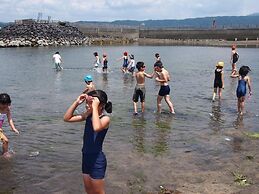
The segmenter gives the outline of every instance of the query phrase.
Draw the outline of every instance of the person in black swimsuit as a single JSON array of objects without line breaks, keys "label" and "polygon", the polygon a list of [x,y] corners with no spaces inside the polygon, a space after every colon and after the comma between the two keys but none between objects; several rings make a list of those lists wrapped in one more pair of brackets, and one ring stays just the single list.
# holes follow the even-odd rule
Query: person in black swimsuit
[{"label": "person in black swimsuit", "polygon": [[223,72],[224,62],[218,62],[216,65],[215,73],[214,84],[214,90],[213,94],[212,101],[215,101],[216,94],[218,93],[219,99],[221,99],[222,93],[222,89],[224,89],[224,85]]}]

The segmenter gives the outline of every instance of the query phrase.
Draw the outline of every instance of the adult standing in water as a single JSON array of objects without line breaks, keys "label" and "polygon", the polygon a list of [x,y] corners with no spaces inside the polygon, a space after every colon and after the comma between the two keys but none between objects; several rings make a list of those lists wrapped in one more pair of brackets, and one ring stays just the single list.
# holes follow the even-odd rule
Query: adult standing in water
[{"label": "adult standing in water", "polygon": [[59,52],[56,52],[53,56],[52,58],[55,64],[55,67],[57,71],[61,71],[63,68],[61,65],[62,59]]},{"label": "adult standing in water", "polygon": [[[95,90],[85,94],[81,94],[72,104],[65,113],[64,117],[64,121],[69,122],[80,122],[85,121],[85,125],[83,141],[82,156],[82,167],[83,179],[86,193],[91,194],[105,194],[104,183],[104,179],[106,170],[107,162],[106,157],[102,150],[104,140],[109,127],[110,121],[110,117],[103,112],[112,113],[112,103],[108,101],[107,95],[104,91],[100,90]],[[77,107],[84,102],[85,102],[86,111],[82,114],[76,115],[74,113]]]},{"label": "adult standing in water", "polygon": [[236,64],[239,58],[239,56],[237,52],[236,47],[234,44],[232,47],[231,56],[231,60],[230,62],[232,65],[231,77],[236,78],[234,77],[238,77],[238,74]]}]

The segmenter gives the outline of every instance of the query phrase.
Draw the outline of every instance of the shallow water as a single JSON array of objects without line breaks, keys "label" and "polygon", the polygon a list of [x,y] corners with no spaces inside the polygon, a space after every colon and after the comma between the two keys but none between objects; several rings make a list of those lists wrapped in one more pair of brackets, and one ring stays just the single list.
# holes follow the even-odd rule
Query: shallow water
[{"label": "shallow water", "polygon": [[[83,193],[83,185],[81,175],[81,149],[84,123],[71,124],[63,122],[63,114],[71,103],[84,89],[83,76],[91,73],[97,88],[105,90],[113,104],[112,122],[104,144],[104,149],[108,162],[106,178],[106,185],[107,193],[157,193],[161,184],[169,189],[176,189],[184,193],[227,193],[240,192],[255,193],[258,189],[259,140],[248,138],[243,132],[258,132],[259,118],[258,96],[259,86],[259,60],[258,49],[246,48],[238,49],[240,57],[238,68],[241,64],[250,66],[252,70],[250,74],[252,81],[253,95],[246,103],[246,114],[242,117],[237,116],[235,91],[237,80],[230,78],[230,48],[199,47],[147,46],[116,46],[98,47],[30,48],[10,48],[0,49],[1,68],[0,75],[0,91],[9,93],[12,98],[12,110],[15,123],[20,132],[19,137],[11,132],[5,121],[4,130],[10,141],[10,148],[15,152],[15,156],[8,161],[0,157],[0,192],[13,193]],[[131,99],[136,81],[129,74],[123,75],[120,71],[121,61],[116,61],[125,50],[135,55],[136,61],[145,61],[147,68],[147,72],[151,73],[154,60],[154,53],[159,52],[165,66],[171,74],[171,95],[175,108],[176,116],[169,115],[167,105],[163,102],[163,114],[155,114],[156,106],[156,97],[159,87],[154,80],[146,79],[146,111],[144,115],[132,116],[133,110]],[[214,73],[214,66],[217,61],[225,61],[225,87],[222,101],[211,102]],[[107,52],[111,72],[107,74],[96,73],[93,69],[93,51]],[[234,182],[233,171],[237,171],[246,175],[253,184],[246,187],[241,187]],[[58,50],[62,54],[64,70],[60,72],[55,71],[51,59],[53,53]],[[246,159],[248,155],[254,156],[253,160]]]}]

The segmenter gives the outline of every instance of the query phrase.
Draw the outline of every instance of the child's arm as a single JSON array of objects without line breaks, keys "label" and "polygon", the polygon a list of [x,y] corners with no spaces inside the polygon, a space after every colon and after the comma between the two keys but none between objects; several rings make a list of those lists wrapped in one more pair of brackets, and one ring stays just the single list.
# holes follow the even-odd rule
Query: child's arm
[{"label": "child's arm", "polygon": [[221,75],[222,87],[223,90],[224,88],[224,72],[222,70]]},{"label": "child's arm", "polygon": [[108,128],[110,122],[110,118],[107,116],[105,116],[100,119],[99,117],[99,113],[98,109],[100,102],[98,98],[94,96],[92,106],[93,110],[92,115],[92,125],[95,132],[97,132],[101,131],[106,128]]},{"label": "child's arm", "polygon": [[149,78],[152,79],[154,77],[155,73],[153,70],[152,74],[148,74],[144,72],[144,75]]},{"label": "child's arm", "polygon": [[13,122],[10,110],[10,108],[7,113],[8,122],[11,128],[15,133],[19,134],[19,132],[15,127],[14,122]]},{"label": "child's arm", "polygon": [[68,109],[65,114],[63,119],[64,119],[65,122],[79,122],[84,121],[89,114],[89,112],[88,111],[82,114],[78,115],[74,115],[74,112],[76,108],[86,100],[87,96],[86,94],[81,94],[72,104]]},{"label": "child's arm", "polygon": [[247,76],[247,82],[249,91],[249,95],[252,95],[251,85],[251,81],[249,76]]},{"label": "child's arm", "polygon": [[167,82],[169,80],[167,80],[165,75],[163,74],[165,73],[161,73],[161,74],[163,78],[162,80],[159,75],[157,78],[156,76],[156,81],[160,82],[164,83],[162,82]]}]

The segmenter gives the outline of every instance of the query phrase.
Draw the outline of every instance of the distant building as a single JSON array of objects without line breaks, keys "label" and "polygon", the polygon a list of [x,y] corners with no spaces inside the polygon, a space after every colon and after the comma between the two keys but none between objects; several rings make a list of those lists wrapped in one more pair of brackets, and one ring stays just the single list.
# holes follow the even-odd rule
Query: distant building
[{"label": "distant building", "polygon": [[21,20],[15,20],[15,24],[32,24],[36,23],[35,20],[31,19],[23,19]]}]

